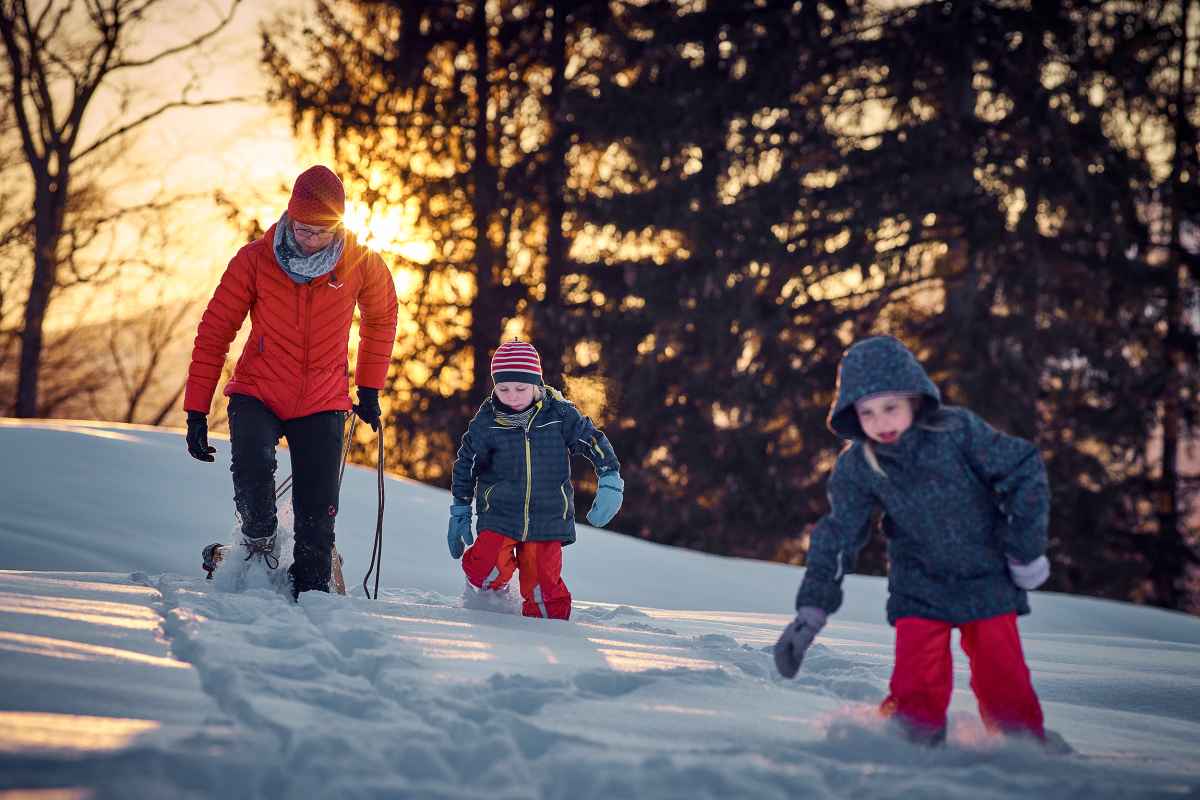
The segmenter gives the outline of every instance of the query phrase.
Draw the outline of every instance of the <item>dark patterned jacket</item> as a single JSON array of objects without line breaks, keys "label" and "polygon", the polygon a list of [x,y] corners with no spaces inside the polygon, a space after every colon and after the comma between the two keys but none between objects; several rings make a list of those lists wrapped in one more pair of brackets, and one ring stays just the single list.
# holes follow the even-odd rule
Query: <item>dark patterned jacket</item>
[{"label": "dark patterned jacket", "polygon": [[499,422],[493,395],[482,404],[463,437],[453,469],[451,493],[456,503],[469,504],[474,497],[478,531],[491,530],[521,541],[562,541],[568,545],[576,540],[574,491],[571,479],[570,457],[573,453],[588,458],[599,476],[619,470],[617,458],[606,436],[557,391],[547,387],[546,396],[535,405],[535,411],[526,429]]},{"label": "dark patterned jacket", "polygon": [[[905,345],[892,337],[873,337],[849,348],[839,367],[837,390],[829,418],[830,430],[851,442],[839,457],[827,484],[831,511],[819,521],[812,535],[805,576],[797,595],[796,606],[816,606],[831,614],[842,605],[842,577],[853,570],[857,555],[870,538],[872,512],[881,509],[889,559],[888,622],[912,615],[957,624],[1012,612],[1029,613],[1027,594],[1010,579],[1005,557],[1027,563],[1044,554],[1047,542],[1049,494],[1044,463],[1033,443],[1000,433],[967,409],[941,406],[938,390]],[[893,445],[872,444],[885,477],[872,469],[864,455],[864,435],[853,406],[855,401],[880,392],[902,392],[920,395],[925,403],[913,426]]]}]

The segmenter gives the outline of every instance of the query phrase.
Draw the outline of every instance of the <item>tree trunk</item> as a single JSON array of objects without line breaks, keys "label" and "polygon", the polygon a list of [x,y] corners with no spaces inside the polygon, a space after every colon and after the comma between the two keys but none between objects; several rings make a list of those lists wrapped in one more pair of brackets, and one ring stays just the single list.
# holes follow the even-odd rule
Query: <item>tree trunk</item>
[{"label": "tree trunk", "polygon": [[496,278],[496,253],[491,240],[490,230],[496,209],[498,171],[489,159],[490,135],[488,112],[490,99],[489,56],[490,34],[485,2],[478,0],[475,5],[473,20],[473,37],[476,54],[475,73],[475,91],[474,152],[472,160],[473,193],[472,200],[475,234],[475,253],[476,295],[472,304],[471,345],[474,363],[472,393],[478,393],[490,386],[490,352],[497,346],[503,317],[502,307],[503,299]]},{"label": "tree trunk", "polygon": [[1166,309],[1167,331],[1163,346],[1166,376],[1162,406],[1162,459],[1159,481],[1155,494],[1158,534],[1157,556],[1151,559],[1151,578],[1155,604],[1167,608],[1179,608],[1181,589],[1179,583],[1188,562],[1182,555],[1188,550],[1180,525],[1178,459],[1180,438],[1184,431],[1181,402],[1187,367],[1187,355],[1182,343],[1186,335],[1184,328],[1184,300],[1187,269],[1182,262],[1181,228],[1185,211],[1181,206],[1185,148],[1195,146],[1189,139],[1189,127],[1185,118],[1188,109],[1186,76],[1189,45],[1189,23],[1193,1],[1184,4],[1180,30],[1178,73],[1174,111],[1174,151],[1170,184],[1168,260],[1166,267]]},{"label": "tree trunk", "polygon": [[545,284],[545,293],[541,304],[535,305],[534,323],[535,342],[542,357],[543,369],[552,380],[558,380],[565,366],[561,331],[556,330],[562,317],[562,283],[566,270],[566,241],[563,230],[565,211],[565,163],[568,139],[562,104],[565,89],[567,14],[568,3],[563,0],[555,0],[552,5],[550,65],[552,72],[550,94],[546,102],[551,131],[547,147],[546,193],[547,203],[546,223],[547,227]]},{"label": "tree trunk", "polygon": [[36,175],[35,233],[34,269],[23,321],[18,384],[13,416],[28,418],[38,416],[39,370],[44,342],[44,324],[52,293],[57,283],[58,260],[57,253],[63,227],[68,178],[65,174],[55,177],[48,174]]}]

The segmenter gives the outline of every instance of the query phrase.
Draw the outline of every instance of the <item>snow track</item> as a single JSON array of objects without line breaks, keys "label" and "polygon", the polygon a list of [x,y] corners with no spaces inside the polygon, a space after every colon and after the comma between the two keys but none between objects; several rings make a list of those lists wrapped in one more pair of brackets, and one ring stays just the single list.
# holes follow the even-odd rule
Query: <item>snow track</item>
[{"label": "snow track", "polygon": [[1115,753],[1102,761],[1049,756],[1031,745],[991,739],[967,712],[954,715],[950,747],[931,751],[906,744],[870,711],[887,685],[888,648],[817,646],[800,682],[784,683],[771,673],[769,647],[778,620],[755,614],[666,612],[622,606],[580,604],[571,622],[544,621],[461,607],[461,600],[426,592],[388,592],[380,601],[306,593],[298,604],[269,589],[226,594],[199,580],[164,576],[150,581],[163,595],[164,630],[175,654],[193,664],[213,702],[255,745],[241,790],[249,797],[492,797],[609,800],[615,796],[670,797],[849,797],[931,796],[948,789],[987,796],[1152,797],[1200,784],[1177,771],[1128,762]]},{"label": "snow track", "polygon": [[790,566],[703,555],[583,526],[563,571],[577,604],[570,622],[530,620],[514,614],[511,596],[485,610],[463,591],[462,572],[445,552],[446,492],[389,476],[382,600],[369,602],[356,588],[374,537],[377,489],[373,470],[347,468],[337,529],[355,597],[304,595],[298,605],[277,590],[279,572],[233,593],[198,573],[201,546],[231,538],[228,445],[219,439],[215,466],[187,458],[180,432],[104,423],[0,421],[0,451],[22,455],[0,460],[0,574],[0,800],[25,796],[71,800],[178,798],[313,800],[352,798],[552,798],[561,800],[772,798],[1143,798],[1200,797],[1200,619],[1149,608],[1039,592],[1019,625],[1046,718],[1080,753],[1059,757],[983,734],[957,647],[949,744],[931,751],[904,743],[872,712],[888,687],[894,637],[883,617],[887,581],[848,575],[845,603],[813,646],[796,681],[776,678],[768,651],[787,620],[801,570]]}]

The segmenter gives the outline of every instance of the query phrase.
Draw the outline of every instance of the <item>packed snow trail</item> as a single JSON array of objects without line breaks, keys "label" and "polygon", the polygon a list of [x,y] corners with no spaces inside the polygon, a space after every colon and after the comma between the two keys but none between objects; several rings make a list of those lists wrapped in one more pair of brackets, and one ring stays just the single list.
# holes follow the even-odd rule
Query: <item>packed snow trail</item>
[{"label": "packed snow trail", "polygon": [[0,794],[38,790],[72,800],[119,798],[351,798],[420,797],[601,798],[809,797],[1144,798],[1200,796],[1200,618],[1125,604],[1037,591],[1019,626],[1047,720],[1079,753],[1058,757],[984,734],[957,646],[949,744],[929,751],[903,742],[874,713],[891,676],[893,633],[883,618],[887,581],[848,575],[845,603],[822,633],[794,682],[776,678],[768,651],[786,621],[802,570],[790,566],[700,554],[584,527],[564,562],[564,576],[577,602],[570,622],[523,619],[511,596],[483,606],[463,590],[462,570],[445,553],[446,491],[390,477],[381,601],[364,600],[358,587],[375,528],[375,473],[347,468],[337,534],[354,597],[305,595],[294,605],[273,576],[238,593],[200,577],[200,547],[233,537],[227,441],[217,438],[217,464],[202,465],[186,457],[180,432],[104,423],[0,420],[0,451],[23,454],[0,462]]},{"label": "packed snow trail", "polygon": [[[933,751],[906,744],[873,714],[891,667],[889,648],[845,651],[834,643],[816,647],[802,681],[785,684],[772,673],[769,649],[780,620],[772,615],[670,612],[582,603],[569,623],[463,608],[459,599],[418,591],[389,592],[379,601],[306,593],[297,605],[273,590],[251,590],[237,595],[207,589],[200,580],[163,576],[151,581],[164,595],[164,628],[176,655],[193,663],[214,703],[256,742],[255,762],[276,767],[258,771],[250,796],[290,798],[324,785],[347,797],[416,796],[568,797],[574,800],[610,800],[612,796],[767,797],[847,797],[882,797],[921,792],[931,778],[975,794],[980,784],[1042,796],[1084,792],[1093,798],[1148,796],[1183,785],[1167,769],[1158,785],[1148,779],[1144,760],[1130,773],[1121,758],[1064,762],[1030,744],[995,740],[968,714],[955,715],[950,747]],[[895,772],[890,781],[865,780],[880,770]]]}]

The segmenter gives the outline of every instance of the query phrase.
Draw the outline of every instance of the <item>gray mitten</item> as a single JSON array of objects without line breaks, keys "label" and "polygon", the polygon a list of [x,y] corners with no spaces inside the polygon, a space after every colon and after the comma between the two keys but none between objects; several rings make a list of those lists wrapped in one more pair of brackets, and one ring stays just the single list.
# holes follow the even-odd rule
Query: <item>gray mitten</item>
[{"label": "gray mitten", "polygon": [[803,606],[798,609],[796,618],[786,627],[776,644],[774,650],[774,659],[778,672],[785,678],[792,678],[797,674],[807,650],[826,623],[827,615],[822,609],[812,606]]},{"label": "gray mitten", "polygon": [[1037,589],[1048,579],[1050,572],[1050,565],[1047,556],[1043,555],[1028,564],[1023,564],[1011,558],[1008,559],[1008,568],[1013,582],[1021,588],[1030,591]]}]

